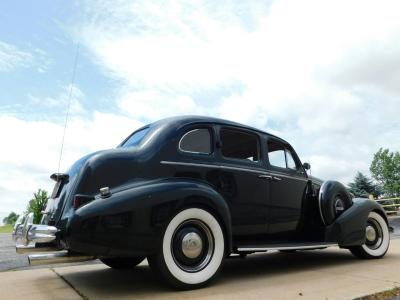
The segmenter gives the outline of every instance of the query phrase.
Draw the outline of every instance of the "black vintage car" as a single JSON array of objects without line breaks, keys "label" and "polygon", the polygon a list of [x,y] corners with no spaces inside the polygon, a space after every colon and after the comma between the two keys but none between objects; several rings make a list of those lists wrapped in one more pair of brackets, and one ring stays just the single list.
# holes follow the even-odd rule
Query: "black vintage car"
[{"label": "black vintage car", "polygon": [[303,164],[290,144],[282,139],[254,128],[216,118],[190,116],[165,119],[146,126],[134,132],[115,149],[96,152],[80,159],[64,174],[54,174],[50,176],[56,183],[40,224],[32,224],[33,216],[29,215],[17,222],[14,232],[18,252],[53,252],[29,255],[31,264],[72,261],[98,258],[107,265],[116,269],[132,268],[147,258],[151,269],[172,285],[179,288],[196,288],[205,285],[215,276],[225,258],[231,255],[241,255],[272,250],[289,251],[324,248],[334,246],[349,249],[355,256],[363,258],[379,258],[384,256],[389,246],[389,233],[386,214],[376,202],[366,199],[353,199],[342,184],[334,181],[320,181],[308,175],[309,164]]}]

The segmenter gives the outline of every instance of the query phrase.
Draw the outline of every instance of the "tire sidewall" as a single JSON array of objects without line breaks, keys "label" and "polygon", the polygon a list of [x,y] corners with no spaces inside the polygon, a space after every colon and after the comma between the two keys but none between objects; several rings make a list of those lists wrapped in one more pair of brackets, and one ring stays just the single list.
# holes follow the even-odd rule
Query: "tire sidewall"
[{"label": "tire sidewall", "polygon": [[370,212],[368,216],[368,218],[372,218],[378,222],[382,230],[383,237],[382,238],[382,242],[380,246],[376,249],[371,249],[365,244],[364,243],[361,247],[362,249],[368,256],[378,258],[384,256],[387,251],[389,247],[390,241],[390,235],[388,226],[384,218],[379,214],[375,212]]},{"label": "tire sidewall", "polygon": [[[162,244],[162,259],[165,264],[166,271],[178,282],[184,285],[194,286],[206,284],[218,271],[225,255],[225,243],[223,231],[218,221],[212,214],[205,210],[200,208],[189,208],[184,210],[183,210],[176,214],[169,223],[164,233]],[[208,226],[214,239],[214,250],[210,262],[201,270],[197,272],[188,272],[183,270],[176,264],[172,253],[171,246],[172,239],[175,231],[182,223],[191,219],[196,219],[201,221]]]},{"label": "tire sidewall", "polygon": [[352,200],[350,196],[347,192],[345,188],[341,183],[334,181],[329,181],[324,183],[324,186],[320,189],[323,189],[322,197],[319,201],[321,215],[325,224],[329,225],[333,223],[337,217],[335,210],[335,203],[338,196],[342,201],[344,206],[344,210],[348,209],[352,204]]}]

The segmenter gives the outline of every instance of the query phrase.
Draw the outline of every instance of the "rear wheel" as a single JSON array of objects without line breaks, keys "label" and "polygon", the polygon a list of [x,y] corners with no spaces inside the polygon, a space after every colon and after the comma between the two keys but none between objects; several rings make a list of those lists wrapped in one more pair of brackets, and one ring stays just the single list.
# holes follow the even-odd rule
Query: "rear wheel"
[{"label": "rear wheel", "polygon": [[352,254],[360,258],[369,259],[379,258],[383,257],[386,253],[389,247],[390,241],[389,229],[387,224],[383,217],[379,214],[375,212],[370,212],[368,218],[365,231],[366,236],[366,240],[364,244],[360,246],[356,246],[349,248]]},{"label": "rear wheel", "polygon": [[180,212],[171,220],[166,229],[163,238],[162,244],[157,254],[148,257],[149,265],[153,271],[169,284],[176,288],[183,289],[192,289],[201,287],[207,284],[216,274],[220,267],[224,257],[225,247],[224,235],[219,223],[213,215],[203,209],[197,208],[189,208]]},{"label": "rear wheel", "polygon": [[133,268],[142,262],[145,258],[146,257],[115,257],[113,258],[101,258],[100,261],[101,261],[106,265],[114,269],[131,269]]}]

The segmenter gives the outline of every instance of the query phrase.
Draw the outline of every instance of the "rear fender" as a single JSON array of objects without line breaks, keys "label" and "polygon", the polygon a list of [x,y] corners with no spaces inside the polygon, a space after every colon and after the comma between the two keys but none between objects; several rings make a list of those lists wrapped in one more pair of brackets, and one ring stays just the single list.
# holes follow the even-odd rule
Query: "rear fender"
[{"label": "rear fender", "polygon": [[[70,245],[89,242],[93,245],[92,249],[72,249],[72,250],[89,253],[95,252],[96,245],[104,247],[101,252],[104,255],[125,255],[122,251],[132,251],[129,253],[152,254],[158,248],[164,231],[169,222],[177,212],[188,207],[202,207],[210,211],[218,219],[225,234],[227,254],[231,252],[232,246],[232,239],[231,218],[228,206],[222,196],[206,183],[191,179],[174,178],[158,181],[154,181],[126,188],[124,190],[113,193],[109,198],[103,199],[99,198],[77,209],[69,222],[67,233],[67,239]],[[121,215],[121,228],[112,228],[119,219]],[[112,245],[110,249],[105,249],[108,245]]]},{"label": "rear fender", "polygon": [[365,230],[368,216],[371,211],[375,211],[381,214],[384,219],[388,223],[387,217],[385,212],[379,204],[374,201],[367,199],[355,198],[357,199],[353,199],[353,205],[344,212],[330,225],[326,227],[325,236],[327,242],[337,242],[342,247],[347,247],[365,244]]}]

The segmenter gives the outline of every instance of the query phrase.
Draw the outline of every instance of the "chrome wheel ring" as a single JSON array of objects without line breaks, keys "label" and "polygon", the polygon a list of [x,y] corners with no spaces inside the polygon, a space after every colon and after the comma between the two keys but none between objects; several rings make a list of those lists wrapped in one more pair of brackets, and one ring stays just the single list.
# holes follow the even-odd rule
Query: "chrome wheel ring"
[{"label": "chrome wheel ring", "polygon": [[193,273],[198,272],[205,268],[211,260],[214,252],[214,238],[210,229],[206,224],[199,220],[191,219],[180,224],[176,229],[173,235],[171,243],[171,252],[174,260],[177,266],[184,271]]},{"label": "chrome wheel ring", "polygon": [[372,218],[369,218],[367,222],[366,231],[366,240],[365,245],[369,248],[373,250],[377,249],[381,246],[383,239],[383,231],[378,221]]}]

